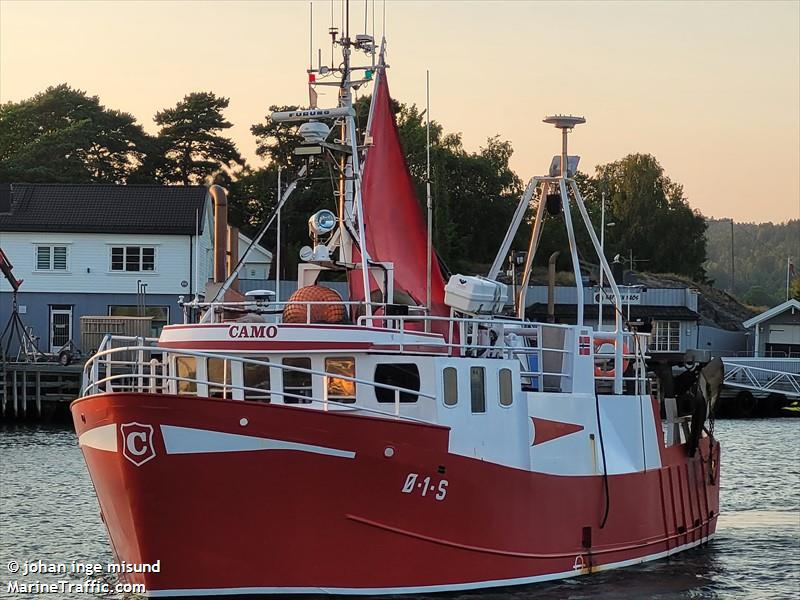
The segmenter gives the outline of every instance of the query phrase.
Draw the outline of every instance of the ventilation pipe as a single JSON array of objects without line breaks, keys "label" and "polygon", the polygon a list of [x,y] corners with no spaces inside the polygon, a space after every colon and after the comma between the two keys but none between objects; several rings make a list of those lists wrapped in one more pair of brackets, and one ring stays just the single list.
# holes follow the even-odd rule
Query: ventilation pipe
[{"label": "ventilation pipe", "polygon": [[227,240],[228,236],[227,213],[227,191],[222,187],[218,185],[212,185],[209,189],[209,193],[212,199],[214,208],[214,283],[221,283],[225,282],[227,274]]}]

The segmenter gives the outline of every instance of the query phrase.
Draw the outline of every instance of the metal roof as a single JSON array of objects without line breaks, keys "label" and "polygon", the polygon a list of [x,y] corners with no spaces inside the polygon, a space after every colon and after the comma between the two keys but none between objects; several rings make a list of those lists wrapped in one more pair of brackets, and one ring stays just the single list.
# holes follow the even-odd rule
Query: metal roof
[{"label": "metal roof", "polygon": [[[0,231],[95,233],[137,233],[191,235],[195,234],[199,210],[199,227],[202,232],[207,190],[204,186],[122,185],[103,184],[11,184],[11,213],[0,215]],[[0,184],[7,189],[10,184]]]},{"label": "metal roof", "polygon": [[[661,320],[696,321],[700,319],[700,314],[684,306],[638,305],[630,305],[630,319],[641,319],[645,317]],[[577,304],[556,304],[554,308],[555,316],[557,321],[569,320],[574,321],[577,317]],[[526,308],[526,317],[542,320],[547,318],[547,303],[535,303]],[[598,319],[598,305],[584,305],[584,318],[585,322]],[[609,305],[604,305],[604,321],[612,321],[614,317],[613,308]],[[628,315],[628,306],[624,305],[623,310],[624,320]]]},{"label": "metal roof", "polygon": [[769,309],[758,315],[748,320],[743,322],[743,326],[748,329],[753,326],[789,310],[791,308],[800,310],[800,301],[794,299],[790,299],[785,302]]}]

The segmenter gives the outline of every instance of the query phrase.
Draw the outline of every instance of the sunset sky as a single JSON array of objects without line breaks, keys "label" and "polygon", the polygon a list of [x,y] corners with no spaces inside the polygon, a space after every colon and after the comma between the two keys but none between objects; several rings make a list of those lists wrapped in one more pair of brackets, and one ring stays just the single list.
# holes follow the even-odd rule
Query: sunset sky
[{"label": "sunset sky", "polygon": [[[431,115],[449,131],[462,132],[466,149],[477,150],[492,134],[511,141],[515,151],[511,166],[524,179],[544,172],[560,145],[556,132],[540,119],[555,112],[586,115],[587,121],[571,138],[571,151],[582,156],[581,168],[592,173],[595,166],[637,151],[654,154],[672,179],[683,184],[690,204],[708,216],[759,222],[800,218],[800,2],[528,2],[448,1],[414,2],[385,2],[390,87],[397,100],[425,105],[425,69],[431,72]],[[258,166],[250,125],[262,121],[270,104],[306,104],[306,73],[309,57],[309,2],[84,2],[0,1],[0,102],[19,101],[62,81],[100,97],[103,105],[133,113],[149,132],[157,131],[151,116],[193,91],[210,91],[231,98],[227,116],[234,124],[231,134],[246,158]],[[329,28],[332,4],[329,0],[314,2],[315,24],[314,48],[322,47],[323,61],[330,60]],[[365,0],[351,1],[351,34],[363,31]],[[377,36],[381,35],[383,2],[368,0],[370,31],[374,5]],[[321,96],[320,105],[333,105],[336,98]],[[338,25],[342,2],[332,3]]]}]

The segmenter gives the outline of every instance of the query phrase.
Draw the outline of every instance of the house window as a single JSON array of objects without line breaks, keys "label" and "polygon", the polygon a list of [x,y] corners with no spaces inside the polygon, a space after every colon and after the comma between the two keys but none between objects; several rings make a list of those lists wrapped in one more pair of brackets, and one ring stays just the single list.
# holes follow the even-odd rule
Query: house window
[{"label": "house window", "polygon": [[500,369],[499,374],[499,401],[501,406],[510,406],[513,402],[512,379],[512,373],[510,369]]},{"label": "house window", "polygon": [[[310,403],[311,399],[299,398],[295,396],[302,396],[308,398],[312,398],[312,373],[283,369],[283,389],[285,394],[292,394],[292,396],[284,396],[283,401],[289,404],[295,404],[299,403],[306,404]],[[282,361],[284,366],[293,367],[310,370],[311,368],[311,358],[298,357],[296,358],[286,358]]]},{"label": "house window", "polygon": [[158,337],[163,329],[169,322],[169,306],[146,306],[143,310],[139,307],[132,305],[108,305],[108,315],[122,317],[137,317],[135,316],[153,317],[149,335],[153,337]]},{"label": "house window", "polygon": [[[245,400],[253,401],[270,402],[270,367],[264,364],[248,363],[243,363],[243,375],[245,390],[244,392]],[[264,357],[252,357],[258,360],[268,363],[268,359]]]},{"label": "house window", "polygon": [[67,246],[49,245],[38,245],[36,248],[36,271],[67,271]]},{"label": "house window", "polygon": [[446,367],[443,371],[444,397],[444,404],[447,406],[455,406],[458,401],[458,388],[457,369],[453,367]]},{"label": "house window", "polygon": [[113,246],[111,249],[111,271],[120,272],[151,272],[155,271],[155,247],[131,246]]},{"label": "house window", "polygon": [[[418,391],[420,387],[420,378],[418,366],[412,363],[388,363],[376,365],[374,379],[375,383]],[[377,402],[388,403],[395,403],[395,390],[381,387],[374,387]],[[399,392],[399,402],[416,402],[419,396],[408,392]]]},{"label": "house window", "polygon": [[678,321],[654,321],[650,339],[650,349],[655,352],[680,352],[680,327],[681,323]]},{"label": "house window", "polygon": [[[353,403],[356,401],[356,397],[355,382],[348,380],[329,376],[327,390],[328,397],[338,402]],[[340,375],[353,378],[355,377],[355,359],[352,357],[329,357],[325,359],[325,371],[333,375]]]},{"label": "house window", "polygon": [[486,413],[485,383],[485,369],[482,367],[471,367],[470,372],[471,396],[471,409],[473,413]]}]

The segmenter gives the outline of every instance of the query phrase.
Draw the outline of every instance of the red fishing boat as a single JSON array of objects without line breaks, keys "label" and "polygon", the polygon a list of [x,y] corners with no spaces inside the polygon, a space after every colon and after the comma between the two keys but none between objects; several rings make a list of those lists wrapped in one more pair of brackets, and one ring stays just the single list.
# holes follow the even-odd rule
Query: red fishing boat
[{"label": "red fishing boat", "polygon": [[[327,75],[336,74],[340,106],[273,114],[275,122],[301,123],[299,155],[309,157],[298,178],[324,163],[339,169],[338,202],[309,219],[313,245],[303,250],[297,292],[285,303],[264,294],[231,300],[228,278],[207,301],[186,301],[187,324],[165,327],[158,340],[109,338],[86,365],[82,396],[70,408],[116,558],[132,565],[158,565],[122,575],[131,583],[144,583],[150,597],[307,593],[366,594],[437,592],[517,585],[576,576],[662,558],[708,541],[714,535],[719,509],[719,446],[705,425],[714,392],[701,375],[694,415],[661,423],[659,402],[646,368],[648,334],[624,323],[619,290],[600,246],[573,176],[575,159],[567,154],[567,135],[583,119],[559,116],[546,119],[562,131],[562,151],[546,176],[531,179],[488,276],[444,275],[429,238],[404,158],[392,112],[383,51],[368,35],[345,36],[333,40],[344,50],[343,66],[310,70],[311,87],[326,84]],[[604,331],[585,322],[581,303],[574,325],[533,322],[525,318],[525,290],[547,210],[564,214],[578,286],[582,287],[572,218],[586,227],[605,277],[616,326]],[[539,199],[520,293],[513,298],[497,277],[526,209],[533,198]],[[363,136],[355,126],[352,88],[375,84],[369,119]],[[346,271],[350,288],[347,301],[323,283],[325,273]],[[350,65],[354,54],[363,51],[369,63],[363,69]],[[294,184],[281,196],[280,205],[290,200]]]}]

